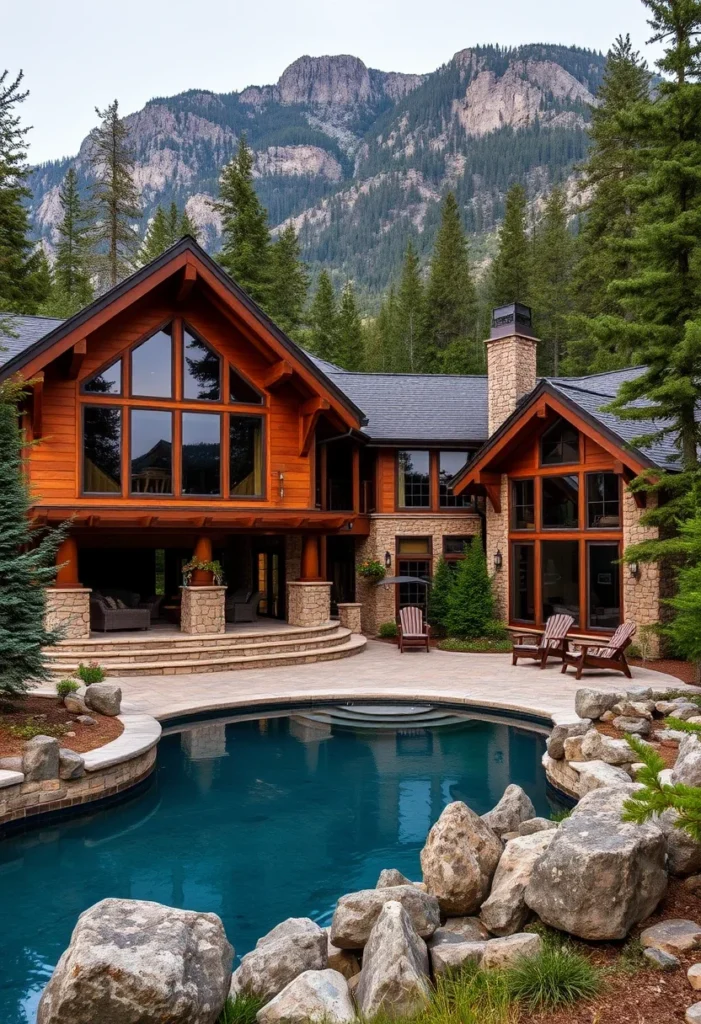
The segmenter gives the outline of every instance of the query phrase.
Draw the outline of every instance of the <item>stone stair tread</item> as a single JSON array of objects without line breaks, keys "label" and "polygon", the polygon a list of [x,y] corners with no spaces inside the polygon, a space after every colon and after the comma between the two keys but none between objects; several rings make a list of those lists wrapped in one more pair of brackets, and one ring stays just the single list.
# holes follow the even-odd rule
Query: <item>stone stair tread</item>
[{"label": "stone stair tread", "polygon": [[[114,637],[107,634],[80,640],[63,640],[47,650],[47,654],[66,649],[74,650],[80,648],[85,655],[109,647],[125,646],[130,647],[136,642],[145,646],[163,645],[167,646],[191,643],[196,635],[177,632],[163,634],[158,631],[145,635],[137,634],[133,637]],[[323,635],[342,628],[337,620],[331,620],[319,626],[299,627],[289,627],[282,629],[272,629],[266,632],[256,631],[197,634],[196,639],[200,641],[227,642],[242,642],[247,644],[268,643],[275,638],[291,639],[295,637],[299,639]]]}]

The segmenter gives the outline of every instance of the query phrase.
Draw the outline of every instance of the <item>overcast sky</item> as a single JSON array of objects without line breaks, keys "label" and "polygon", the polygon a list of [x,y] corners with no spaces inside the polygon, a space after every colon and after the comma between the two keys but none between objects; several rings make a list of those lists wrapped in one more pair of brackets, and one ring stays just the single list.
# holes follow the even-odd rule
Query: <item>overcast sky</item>
[{"label": "overcast sky", "polygon": [[148,99],[194,88],[228,92],[250,85],[274,83],[286,66],[299,56],[346,53],[358,56],[369,66],[388,71],[429,72],[448,60],[455,51],[479,43],[519,44],[549,42],[606,50],[617,34],[629,32],[636,46],[643,51],[649,34],[640,0],[463,0],[268,0],[27,0],[3,9],[0,69],[7,67],[11,75],[23,68],[30,95],[22,108],[23,123],[32,125],[30,160],[36,162],[73,154],[96,120],[93,110],[118,98],[124,114],[139,109]]}]

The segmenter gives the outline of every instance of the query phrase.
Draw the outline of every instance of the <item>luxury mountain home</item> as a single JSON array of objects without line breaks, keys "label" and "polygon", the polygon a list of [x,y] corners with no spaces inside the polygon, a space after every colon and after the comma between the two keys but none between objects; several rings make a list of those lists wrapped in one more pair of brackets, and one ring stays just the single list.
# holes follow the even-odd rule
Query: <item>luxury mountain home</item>
[{"label": "luxury mountain home", "polygon": [[[527,309],[512,306],[495,312],[486,378],[351,373],[311,356],[284,335],[193,240],[186,238],[66,322],[16,316],[1,353],[0,378],[21,374],[32,386],[23,416],[30,448],[29,472],[38,523],[72,522],[70,535],[58,555],[61,567],[48,599],[48,614],[76,638],[90,633],[90,593],[130,590],[193,632],[204,620],[221,629],[227,595],[260,592],[259,614],[303,625],[325,622],[338,606],[362,604],[362,626],[369,634],[396,615],[397,606],[425,601],[424,586],[374,586],[356,575],[356,566],[366,559],[379,559],[390,574],[430,578],[440,557],[460,560],[465,539],[482,534],[503,618],[538,627],[552,612],[569,611],[581,631],[606,633],[627,617],[644,626],[659,619],[660,582],[656,565],[621,566],[621,548],[645,535],[639,521],[646,502],[626,485],[642,468],[674,464],[672,446],[640,450],[626,443],[647,425],[622,423],[600,409],[635,369],[585,378],[536,380],[536,346]],[[182,567],[193,558],[221,561],[226,586],[182,589]],[[206,597],[216,605],[209,620],[192,606]]]}]

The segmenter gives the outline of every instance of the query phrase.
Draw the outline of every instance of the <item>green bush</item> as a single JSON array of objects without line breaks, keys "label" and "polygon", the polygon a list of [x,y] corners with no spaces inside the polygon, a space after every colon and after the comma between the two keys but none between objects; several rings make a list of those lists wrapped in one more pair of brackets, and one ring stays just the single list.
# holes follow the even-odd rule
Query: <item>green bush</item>
[{"label": "green bush", "polygon": [[489,623],[493,622],[494,599],[483,547],[480,537],[475,537],[467,548],[465,558],[459,563],[454,583],[449,592],[446,628],[450,636],[468,639],[484,636]]},{"label": "green bush", "polygon": [[415,1018],[413,1024],[513,1024],[516,1017],[511,1002],[504,973],[500,971],[483,971],[473,965],[467,965],[459,971],[439,976],[436,982],[436,989],[426,1009]]},{"label": "green bush", "polygon": [[218,1019],[216,1024],[255,1024],[257,1013],[263,1005],[263,1001],[255,997],[243,995],[238,995],[236,999],[228,998],[224,1007]]},{"label": "green bush", "polygon": [[82,663],[78,666],[77,674],[81,681],[87,685],[102,682],[105,678],[105,670],[95,661],[90,661],[87,666]]},{"label": "green bush", "polygon": [[398,634],[398,627],[395,621],[389,621],[380,624],[378,631],[378,637],[386,639],[396,638]]},{"label": "green bush", "polygon": [[18,725],[12,725],[8,727],[8,732],[15,738],[26,740],[30,740],[39,735],[60,738],[67,731],[68,727],[62,724],[52,725],[45,722],[25,722],[24,724]]},{"label": "green bush", "polygon": [[446,628],[449,606],[449,597],[455,581],[455,572],[451,569],[449,564],[444,557],[440,557],[428,596],[428,622],[435,628],[443,632]]},{"label": "green bush", "polygon": [[79,688],[80,685],[75,679],[65,678],[56,683],[56,691],[59,698],[62,699],[68,695],[76,692]]},{"label": "green bush", "polygon": [[562,944],[546,941],[541,951],[537,956],[521,959],[505,972],[507,990],[511,998],[519,1001],[533,1012],[575,1002],[580,999],[590,998],[597,994],[601,986],[601,973],[588,959],[566,943]]},{"label": "green bush", "polygon": [[440,650],[465,653],[481,653],[488,652],[507,653],[512,650],[512,644],[510,639],[502,639],[485,636],[472,639],[446,638],[440,641],[437,646]]}]

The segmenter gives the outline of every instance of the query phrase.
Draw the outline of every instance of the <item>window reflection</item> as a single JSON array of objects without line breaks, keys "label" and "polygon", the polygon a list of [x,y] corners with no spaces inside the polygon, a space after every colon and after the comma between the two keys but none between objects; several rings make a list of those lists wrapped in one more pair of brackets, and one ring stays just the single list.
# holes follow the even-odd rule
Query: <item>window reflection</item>
[{"label": "window reflection", "polygon": [[400,507],[430,507],[430,457],[428,451],[399,451],[398,456],[398,501]]},{"label": "window reflection", "polygon": [[541,441],[541,465],[553,465],[563,463],[575,463],[579,461],[579,435],[578,430],[559,418],[543,435]]},{"label": "window reflection", "polygon": [[131,489],[132,493],[172,494],[172,416],[170,412],[150,410],[135,410],[131,411],[130,427],[131,431]]},{"label": "window reflection", "polygon": [[220,418],[218,414],[183,413],[182,420],[182,493],[197,495],[221,495],[220,473]]},{"label": "window reflection", "polygon": [[99,374],[96,374],[83,383],[81,390],[85,393],[96,394],[110,394],[117,395],[121,394],[121,360],[117,360],[109,366],[104,368]]},{"label": "window reflection", "polygon": [[232,495],[253,496],[263,496],[263,461],[262,438],[262,418],[254,416],[230,416],[230,490]]},{"label": "window reflection", "polygon": [[544,541],[541,546],[542,558],[542,617],[544,622],[553,614],[567,613],[571,615],[577,623],[579,619],[579,541]]},{"label": "window reflection", "polygon": [[464,467],[468,460],[469,456],[468,452],[443,451],[439,452],[439,483],[440,507],[461,507],[468,506],[471,502],[471,498],[467,494],[455,495],[449,485],[450,480]]},{"label": "window reflection", "polygon": [[168,325],[132,350],[131,357],[131,369],[132,373],[131,390],[132,395],[148,397],[172,398],[172,325]]},{"label": "window reflection", "polygon": [[83,417],[83,490],[87,493],[121,493],[121,412],[118,408],[106,406],[85,406]]},{"label": "window reflection", "polygon": [[238,373],[231,365],[229,368],[229,378],[230,400],[233,402],[247,404],[263,404],[263,396]]},{"label": "window reflection", "polygon": [[542,477],[542,523],[544,529],[577,529],[579,520],[578,513],[579,478],[575,475],[559,477]]},{"label": "window reflection", "polygon": [[221,370],[220,359],[212,349],[188,330],[184,329],[183,333],[184,341],[184,369],[183,390],[184,398],[193,400],[214,401],[219,401],[221,396],[220,378]]}]

